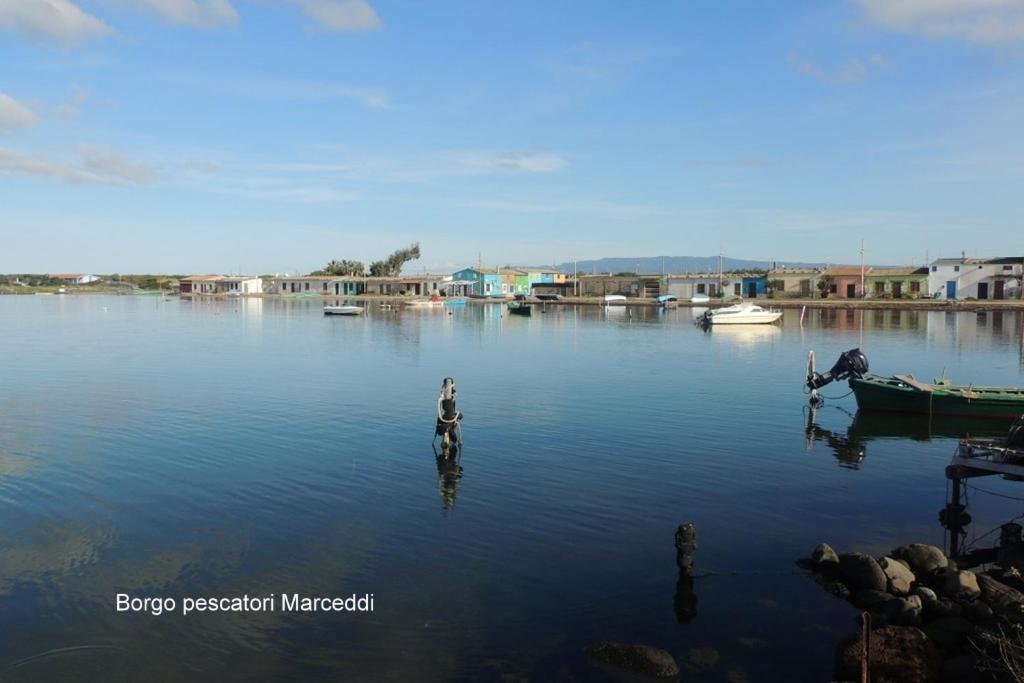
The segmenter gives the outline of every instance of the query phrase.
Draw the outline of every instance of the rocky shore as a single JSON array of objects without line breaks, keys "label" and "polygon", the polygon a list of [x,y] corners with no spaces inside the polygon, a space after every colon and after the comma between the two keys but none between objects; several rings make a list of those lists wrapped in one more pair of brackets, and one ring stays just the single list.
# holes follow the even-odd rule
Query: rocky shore
[{"label": "rocky shore", "polygon": [[[876,558],[863,553],[838,553],[825,543],[816,547],[809,558],[799,562],[820,586],[862,611],[862,631],[869,631],[867,652],[872,682],[927,682],[1022,681],[1024,673],[1024,585],[1015,569],[993,569],[981,574],[959,567],[934,545],[916,544],[895,548],[886,556]],[[835,681],[860,681],[863,653],[862,634],[843,640],[837,648],[834,677]]]}]

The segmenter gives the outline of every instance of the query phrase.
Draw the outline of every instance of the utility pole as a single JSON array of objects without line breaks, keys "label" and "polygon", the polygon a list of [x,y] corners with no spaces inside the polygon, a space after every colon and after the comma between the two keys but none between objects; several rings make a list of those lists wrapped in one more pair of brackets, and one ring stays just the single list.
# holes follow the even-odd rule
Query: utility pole
[{"label": "utility pole", "polygon": [[865,271],[864,248],[864,240],[862,237],[860,250],[861,262],[861,298],[866,298],[865,281]]}]

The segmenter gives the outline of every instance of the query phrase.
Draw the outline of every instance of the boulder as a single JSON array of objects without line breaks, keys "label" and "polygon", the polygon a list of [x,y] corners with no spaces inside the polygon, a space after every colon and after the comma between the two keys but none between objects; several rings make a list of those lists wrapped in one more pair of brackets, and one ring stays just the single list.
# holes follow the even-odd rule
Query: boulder
[{"label": "boulder", "polygon": [[628,644],[609,642],[602,643],[586,648],[586,653],[594,659],[632,672],[653,677],[664,678],[676,677],[681,672],[673,656],[664,650],[644,645]]},{"label": "boulder", "polygon": [[860,553],[852,553],[839,555],[839,573],[843,582],[854,592],[864,589],[886,591],[888,579],[875,559],[868,555]]},{"label": "boulder", "polygon": [[922,604],[920,596],[913,595],[905,597],[892,599],[880,605],[878,609],[879,614],[887,624],[902,626],[916,626],[921,624],[922,618]]},{"label": "boulder", "polygon": [[925,624],[922,629],[932,641],[940,648],[944,650],[954,649],[966,643],[966,639],[975,633],[975,626],[962,617],[940,617]]},{"label": "boulder", "polygon": [[921,598],[923,607],[927,610],[936,604],[939,599],[937,594],[930,588],[923,586],[916,586],[911,590],[912,594],[917,595]]},{"label": "boulder", "polygon": [[982,598],[994,612],[1003,618],[1013,623],[1024,623],[1024,594],[988,575],[976,575]]},{"label": "boulder", "polygon": [[897,598],[884,591],[868,589],[863,589],[853,594],[850,600],[857,608],[874,611],[882,605],[888,602],[896,600]]},{"label": "boulder", "polygon": [[883,557],[878,562],[888,581],[887,587],[889,591],[896,595],[905,595],[909,593],[912,585],[916,579],[913,573],[905,563],[896,560],[890,557]]},{"label": "boulder", "polygon": [[942,550],[932,545],[920,544],[910,544],[912,545],[897,548],[892,551],[891,558],[904,561],[915,574],[926,574],[948,567],[948,560]]},{"label": "boulder", "polygon": [[963,600],[971,600],[975,599],[981,595],[981,591],[976,576],[973,572],[966,570],[947,569],[944,577],[942,591],[946,596],[956,599]]},{"label": "boulder", "polygon": [[969,620],[976,624],[988,624],[994,617],[994,612],[987,604],[980,600],[976,600],[967,604],[964,609],[964,616]]},{"label": "boulder", "polygon": [[824,565],[829,565],[831,566],[838,565],[839,561],[838,554],[827,544],[821,543],[811,552],[811,560],[814,564],[819,566]]},{"label": "boulder", "polygon": [[[869,653],[871,664],[872,683],[917,683],[936,680],[940,672],[941,660],[937,648],[921,630],[913,627],[886,626],[872,631]],[[859,636],[847,639],[839,645],[835,664],[834,681],[861,681],[860,663],[861,643]]]}]

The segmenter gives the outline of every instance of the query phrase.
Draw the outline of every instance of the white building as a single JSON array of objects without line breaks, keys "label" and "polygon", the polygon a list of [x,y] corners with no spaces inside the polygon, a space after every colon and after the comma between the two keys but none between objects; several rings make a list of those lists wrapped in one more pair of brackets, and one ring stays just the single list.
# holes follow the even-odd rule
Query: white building
[{"label": "white building", "polygon": [[98,282],[101,278],[95,275],[87,274],[79,274],[70,273],[66,274],[53,274],[49,276],[50,278],[62,280],[71,284],[88,284]]},{"label": "white building", "polygon": [[974,299],[981,300],[994,299],[998,300],[1019,298],[1021,291],[1021,280],[1024,273],[1024,257],[993,258],[987,259],[969,258],[968,257],[936,259],[929,267],[928,282],[928,295],[938,299]]}]

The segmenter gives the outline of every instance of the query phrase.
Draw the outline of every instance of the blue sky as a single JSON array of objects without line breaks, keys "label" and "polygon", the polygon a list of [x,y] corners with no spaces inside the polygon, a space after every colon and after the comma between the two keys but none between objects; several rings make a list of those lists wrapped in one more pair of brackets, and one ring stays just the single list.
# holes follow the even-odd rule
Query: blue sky
[{"label": "blue sky", "polygon": [[849,0],[801,2],[414,2],[346,0],[1,0],[0,5],[0,272],[305,272],[334,257],[370,261],[412,241],[421,241],[424,256],[412,269],[449,271],[467,264],[538,264],[607,256],[726,254],[742,258],[856,263],[862,236],[869,263],[920,263],[929,255],[1024,253],[1024,3],[1020,0]]}]

